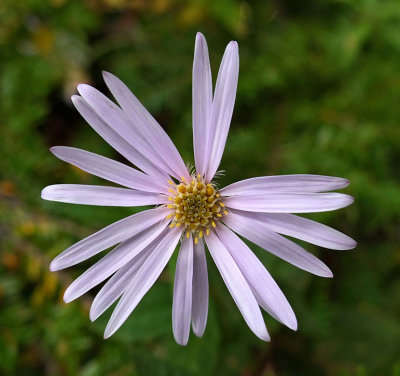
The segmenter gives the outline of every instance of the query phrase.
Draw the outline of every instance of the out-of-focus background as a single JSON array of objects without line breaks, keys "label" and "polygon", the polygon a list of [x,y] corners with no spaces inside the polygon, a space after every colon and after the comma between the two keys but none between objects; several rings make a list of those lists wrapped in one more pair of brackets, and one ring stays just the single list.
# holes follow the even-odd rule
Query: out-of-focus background
[{"label": "out-of-focus background", "polygon": [[[167,0],[1,0],[0,7],[0,375],[158,376],[233,375],[254,376],[297,375],[400,375],[400,229],[400,4],[399,0],[250,1],[228,0],[189,1]],[[171,327],[173,261],[121,330],[108,341],[102,338],[109,311],[98,322],[90,323],[87,312],[95,292],[67,305],[61,299],[66,286],[93,261],[58,273],[47,271],[51,259],[76,241],[134,211],[130,209],[79,206],[41,201],[40,192],[45,185],[56,183],[100,183],[97,179],[56,159],[48,150],[52,145],[70,145],[122,160],[80,117],[69,101],[78,83],[89,83],[105,91],[101,70],[111,71],[124,80],[172,137],[186,161],[193,161],[191,139],[191,74],[195,32],[202,31],[207,38],[215,77],[226,43],[235,38],[240,46],[240,73],[237,99],[230,133],[221,168],[226,171],[220,185],[254,176],[273,174],[310,173],[347,177],[353,182],[345,191],[357,199],[351,207],[335,212],[310,216],[352,236],[359,242],[356,250],[341,252],[305,246],[330,266],[336,278],[325,279],[310,275],[253,247],[280,285],[297,313],[300,328],[294,333],[266,315],[272,343],[261,342],[248,330],[213,263],[209,262],[211,292],[208,326],[202,340],[192,335],[187,348],[174,344]]]}]

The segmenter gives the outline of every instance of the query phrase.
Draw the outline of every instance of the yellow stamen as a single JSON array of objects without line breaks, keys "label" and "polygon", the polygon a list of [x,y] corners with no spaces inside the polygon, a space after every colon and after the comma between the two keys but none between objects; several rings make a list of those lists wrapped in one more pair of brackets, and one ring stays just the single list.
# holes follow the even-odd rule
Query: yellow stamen
[{"label": "yellow stamen", "polygon": [[172,180],[168,180],[168,185],[173,186],[168,189],[169,195],[168,199],[170,203],[165,206],[173,210],[173,214],[167,215],[167,219],[173,218],[169,228],[180,227],[184,227],[184,232],[188,239],[192,235],[196,245],[200,239],[210,234],[210,228],[217,228],[217,222],[222,218],[223,208],[226,206],[221,202],[221,198],[213,184],[205,182],[201,174],[191,175],[190,182],[187,178],[182,177],[181,181],[176,183]]}]

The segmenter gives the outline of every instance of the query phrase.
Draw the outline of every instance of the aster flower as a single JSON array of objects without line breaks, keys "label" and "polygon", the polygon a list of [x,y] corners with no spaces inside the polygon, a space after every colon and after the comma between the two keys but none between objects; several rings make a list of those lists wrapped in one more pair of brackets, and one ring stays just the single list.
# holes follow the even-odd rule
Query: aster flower
[{"label": "aster flower", "polygon": [[350,181],[341,178],[315,175],[290,175],[258,177],[240,181],[218,190],[214,181],[223,153],[230,125],[236,93],[239,67],[238,45],[235,41],[229,43],[224,53],[213,94],[211,73],[206,40],[199,32],[196,39],[193,69],[193,134],[195,171],[189,171],[168,135],[131,92],[117,77],[105,72],[104,79],[118,105],[91,86],[78,85],[79,95],[71,97],[75,107],[97,133],[138,169],[84,150],[60,146],[51,148],[53,155],[87,172],[124,187],[64,184],[48,186],[42,192],[43,199],[76,204],[129,207],[151,205],[156,207],[130,216],[112,224],[71,246],[52,261],[50,270],[55,271],[75,265],[111,247],[117,246],[75,280],[65,292],[64,301],[70,302],[108,279],[96,296],[90,309],[90,320],[95,320],[115,302],[119,299],[105,330],[105,339],[118,330],[162,272],[177,246],[179,246],[174,285],[172,315],[173,332],[177,343],[184,345],[188,342],[191,324],[197,337],[203,335],[207,319],[209,292],[206,257],[206,246],[239,310],[251,330],[262,340],[270,340],[260,308],[293,330],[298,329],[294,312],[280,289],[264,266],[238,235],[246,238],[267,251],[300,268],[319,276],[331,277],[332,273],[327,266],[300,246],[283,236],[289,236],[327,248],[341,250],[354,248],[356,244],[351,238],[329,227],[290,213],[305,213],[335,210],[351,204],[354,198],[344,194],[328,192],[346,187]]}]

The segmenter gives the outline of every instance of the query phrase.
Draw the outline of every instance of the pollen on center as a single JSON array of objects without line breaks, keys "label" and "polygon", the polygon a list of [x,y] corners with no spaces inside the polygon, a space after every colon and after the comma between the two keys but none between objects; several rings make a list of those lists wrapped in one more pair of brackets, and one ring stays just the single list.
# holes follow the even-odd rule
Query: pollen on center
[{"label": "pollen on center", "polygon": [[176,184],[170,180],[167,182],[172,186],[168,191],[170,192],[168,208],[174,209],[174,213],[167,216],[167,218],[173,218],[169,228],[183,226],[188,238],[192,232],[195,243],[198,244],[198,239],[209,234],[211,228],[216,227],[216,222],[224,215],[228,214],[219,194],[214,185],[210,183],[206,183],[200,174],[196,176],[192,176],[192,181],[187,181],[183,176],[180,183]]}]

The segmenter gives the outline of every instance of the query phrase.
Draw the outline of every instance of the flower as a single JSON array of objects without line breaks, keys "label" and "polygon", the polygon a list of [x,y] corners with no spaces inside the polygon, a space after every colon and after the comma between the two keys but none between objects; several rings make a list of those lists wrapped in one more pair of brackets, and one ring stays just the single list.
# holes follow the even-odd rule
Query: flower
[{"label": "flower", "polygon": [[53,155],[85,171],[125,187],[65,184],[48,186],[42,192],[42,199],[79,204],[109,206],[135,206],[156,205],[153,209],[146,210],[116,222],[71,246],[52,261],[50,271],[56,271],[77,264],[113,246],[118,245],[74,281],[65,292],[64,301],[70,302],[109,278],[96,296],[90,310],[90,320],[94,320],[119,299],[105,330],[105,339],[118,330],[162,272],[178,244],[180,244],[174,283],[172,315],[173,331],[176,341],[183,346],[188,342],[191,324],[197,337],[203,335],[207,320],[209,291],[205,247],[206,245],[227,287],[250,329],[261,339],[270,340],[260,308],[293,330],[297,330],[297,322],[294,312],[280,289],[264,266],[237,234],[241,235],[262,248],[298,267],[319,276],[333,277],[327,265],[282,234],[327,248],[342,250],[354,248],[356,244],[354,240],[332,228],[290,213],[318,212],[338,209],[353,203],[353,198],[345,194],[326,192],[346,187],[350,181],[341,178],[315,175],[290,175],[258,177],[240,181],[218,190],[213,180],[220,164],[230,125],[236,93],[239,65],[238,47],[235,41],[230,42],[225,50],[213,95],[211,73],[206,40],[200,32],[196,37],[193,71],[193,133],[195,172],[190,173],[173,143],[161,127],[123,83],[110,73],[104,72],[104,79],[119,106],[94,88],[87,85],[78,85],[79,95],[72,96],[72,101],[79,112],[99,135],[138,169],[84,150],[60,146],[51,148]]}]

